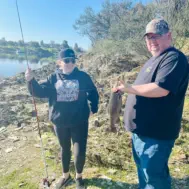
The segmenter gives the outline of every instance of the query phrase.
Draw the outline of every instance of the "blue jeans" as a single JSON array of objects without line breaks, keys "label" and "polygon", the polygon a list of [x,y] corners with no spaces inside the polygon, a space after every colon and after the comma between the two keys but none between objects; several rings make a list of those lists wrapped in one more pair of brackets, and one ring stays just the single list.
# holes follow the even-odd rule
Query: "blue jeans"
[{"label": "blue jeans", "polygon": [[145,137],[135,134],[133,134],[132,139],[132,144],[133,156],[137,167],[139,183],[139,188],[142,189],[171,189],[171,178],[169,172],[168,164],[168,160],[172,150],[175,140],[159,140],[151,138]]}]

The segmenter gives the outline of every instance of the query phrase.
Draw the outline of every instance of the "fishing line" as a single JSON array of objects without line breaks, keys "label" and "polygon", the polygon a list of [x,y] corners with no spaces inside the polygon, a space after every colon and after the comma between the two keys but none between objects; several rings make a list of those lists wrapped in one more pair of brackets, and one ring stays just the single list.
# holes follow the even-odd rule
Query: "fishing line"
[{"label": "fishing line", "polygon": [[[43,159],[45,170],[46,178],[43,179],[43,183],[46,188],[47,188],[51,185],[50,184],[48,180],[48,176],[47,165],[45,155],[44,147],[42,139],[41,132],[39,124],[39,120],[38,113],[33,93],[33,88],[31,83],[32,99],[35,110],[37,123],[39,138],[40,136],[41,148]],[[28,52],[25,44],[23,32],[20,16],[19,11],[17,0],[16,1],[16,5],[18,17],[19,21],[20,29],[22,37],[23,44],[25,53],[25,58],[27,62],[27,68],[30,69],[30,67],[28,61],[28,55],[27,51]]]}]

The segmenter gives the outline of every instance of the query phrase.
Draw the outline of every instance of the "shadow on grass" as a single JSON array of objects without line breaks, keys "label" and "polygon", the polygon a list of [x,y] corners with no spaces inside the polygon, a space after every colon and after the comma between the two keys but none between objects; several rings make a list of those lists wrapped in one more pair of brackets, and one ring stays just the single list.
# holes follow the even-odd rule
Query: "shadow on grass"
[{"label": "shadow on grass", "polygon": [[[95,189],[99,188],[100,189],[138,189],[138,184],[129,184],[125,182],[118,181],[114,181],[109,179],[103,178],[92,178],[90,179],[84,179],[85,184],[86,188]],[[170,189],[189,189],[189,177],[185,177],[181,179],[177,178],[172,178],[172,188]],[[75,183],[74,178],[68,185],[69,189],[70,187],[72,188],[70,189],[75,188]]]},{"label": "shadow on grass", "polygon": [[[96,189],[98,188],[103,189],[137,189],[138,185],[136,184],[129,184],[125,182],[119,181],[110,180],[109,178],[100,178],[97,176],[96,178],[95,176],[92,178],[86,178],[84,179],[85,185],[88,188],[93,189],[93,186]],[[74,172],[75,170],[75,169],[73,161],[71,161],[70,166],[70,170]],[[74,180],[67,186],[71,186],[75,188],[74,185],[75,187],[75,182]]]},{"label": "shadow on grass", "polygon": [[[138,187],[138,185],[136,184],[130,184],[123,182],[117,181],[113,181],[108,179],[102,178],[94,178],[90,179],[84,179],[86,186],[91,188],[93,187],[97,187],[101,189],[137,189]],[[172,189],[189,189],[189,177],[186,177],[181,179],[175,178],[172,179]]]},{"label": "shadow on grass", "polygon": [[92,189],[92,187],[96,187],[102,189],[137,189],[137,185],[135,184],[129,184],[124,182],[118,181],[114,181],[109,179],[101,178],[93,178],[89,179],[84,179],[85,184],[87,188],[90,187]]}]

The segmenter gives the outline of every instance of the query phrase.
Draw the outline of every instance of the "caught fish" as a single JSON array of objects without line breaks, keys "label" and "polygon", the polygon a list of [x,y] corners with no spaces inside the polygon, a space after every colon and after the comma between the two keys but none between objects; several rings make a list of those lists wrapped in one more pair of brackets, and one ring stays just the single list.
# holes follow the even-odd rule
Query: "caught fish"
[{"label": "caught fish", "polygon": [[120,124],[120,119],[119,117],[121,112],[122,102],[122,92],[117,90],[112,89],[112,90],[109,102],[108,109],[108,113],[110,117],[110,128],[106,129],[109,131],[113,132],[117,132],[117,130],[115,124],[119,122]]}]

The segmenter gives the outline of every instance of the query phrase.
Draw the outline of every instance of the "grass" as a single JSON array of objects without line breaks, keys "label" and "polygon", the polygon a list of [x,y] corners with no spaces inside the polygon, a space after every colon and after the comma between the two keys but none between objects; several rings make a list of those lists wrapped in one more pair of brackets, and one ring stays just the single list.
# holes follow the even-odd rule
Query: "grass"
[{"label": "grass", "polygon": [[[92,167],[90,168],[86,168],[84,172],[84,177],[88,179],[85,179],[85,182],[87,186],[87,188],[95,189],[99,188],[106,189],[108,188],[113,189],[126,189],[128,188],[133,189],[137,187],[136,183],[136,175],[133,175],[135,178],[134,180],[133,177],[126,182],[127,177],[126,176],[126,172],[124,171],[119,170],[115,169],[110,169],[99,167]],[[73,181],[72,185],[71,185],[66,188],[71,189],[75,188],[75,185]]]},{"label": "grass", "polygon": [[[130,168],[127,171],[123,170],[116,169],[109,167],[110,168],[100,167],[94,167],[86,164],[84,171],[84,176],[86,184],[88,189],[136,189],[138,181],[137,179],[136,170],[133,159],[132,157]],[[15,170],[7,175],[1,176],[0,188],[3,189],[20,189],[18,188],[27,189],[35,189],[40,188],[40,182],[42,181],[44,170],[44,166],[42,160],[34,160],[25,167],[18,167],[18,170]],[[184,151],[186,145],[188,145],[188,140],[189,136],[184,133],[182,133],[180,137],[177,141],[182,140],[182,142],[176,144],[172,153],[169,166],[170,166],[171,175],[173,176],[173,189],[187,189],[189,185],[189,178],[186,176],[189,175],[189,164],[186,163],[184,157],[185,152]],[[43,136],[44,146],[45,144],[47,162],[48,166],[48,170],[50,177],[54,174],[57,179],[61,176],[61,163],[59,157],[58,159],[59,148],[56,137],[51,133],[46,132]],[[74,166],[72,160],[71,165],[71,174],[74,179],[75,176]],[[75,185],[74,181],[66,189],[75,189]],[[48,143],[54,141],[55,139],[55,143],[50,146]],[[56,157],[53,159],[47,157]],[[20,188],[20,183],[22,185]]]},{"label": "grass", "polygon": [[38,189],[38,182],[37,184],[31,181],[30,180],[32,174],[31,173],[31,169],[29,168],[23,168],[25,169],[15,170],[11,173],[7,175],[2,177],[1,180],[0,184],[0,188],[5,189],[20,189],[22,186],[22,189]]}]

